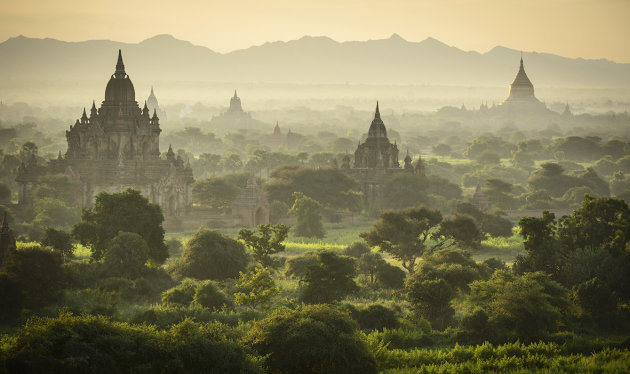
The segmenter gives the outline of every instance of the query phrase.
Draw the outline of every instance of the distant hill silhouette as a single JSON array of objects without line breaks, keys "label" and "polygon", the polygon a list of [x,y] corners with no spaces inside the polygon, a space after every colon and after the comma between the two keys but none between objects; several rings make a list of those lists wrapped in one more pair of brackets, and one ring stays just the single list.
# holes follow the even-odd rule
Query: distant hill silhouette
[{"label": "distant hill silhouette", "polygon": [[[84,80],[105,79],[104,74],[113,72],[117,50],[121,47],[128,72],[133,80],[298,83],[326,84],[334,83],[458,85],[471,86],[507,86],[512,80],[518,68],[520,51],[498,46],[486,53],[464,51],[431,38],[418,42],[409,42],[394,33],[389,39],[363,41],[337,42],[327,37],[304,37],[298,40],[272,42],[223,54],[175,38],[169,35],[158,35],[136,44],[102,40],[67,42],[50,39],[36,39],[19,36],[0,43],[0,79],[21,80]],[[597,60],[573,59],[545,53],[525,52],[523,56],[527,72],[535,86],[588,87],[630,87],[630,64],[621,64],[603,59]]]}]

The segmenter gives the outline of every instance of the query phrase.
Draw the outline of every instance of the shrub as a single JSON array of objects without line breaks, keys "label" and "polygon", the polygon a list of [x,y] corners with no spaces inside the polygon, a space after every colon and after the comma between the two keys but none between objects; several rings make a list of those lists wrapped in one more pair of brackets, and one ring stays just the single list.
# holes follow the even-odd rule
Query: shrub
[{"label": "shrub", "polygon": [[175,264],[171,269],[172,274],[177,278],[189,277],[204,280],[221,280],[238,277],[240,271],[244,271],[249,261],[249,257],[246,253],[244,247],[241,243],[218,232],[200,228],[187,243],[181,258]]},{"label": "shrub", "polygon": [[455,293],[450,285],[444,279],[434,280],[424,280],[415,273],[406,280],[405,288],[408,298],[417,313],[422,317],[428,320],[437,328],[445,328],[454,315],[454,311],[449,302],[454,298]]},{"label": "shrub", "polygon": [[104,258],[104,264],[107,270],[111,274],[118,275],[127,278],[133,279],[140,276],[149,258],[149,249],[145,240],[139,234],[128,232],[120,232],[108,243]]},{"label": "shrub", "polygon": [[348,294],[358,290],[358,286],[354,282],[353,278],[356,274],[356,263],[354,259],[344,256],[340,256],[333,252],[324,250],[317,253],[317,263],[308,267],[307,273],[304,278],[304,284],[301,297],[304,302],[309,303],[325,303],[339,300]]},{"label": "shrub", "polygon": [[162,293],[162,303],[166,306],[180,305],[187,306],[193,301],[196,291],[196,284],[193,280],[189,279],[184,279],[180,284]]},{"label": "shrub", "polygon": [[349,245],[345,248],[343,254],[350,257],[359,258],[364,254],[370,252],[370,248],[369,247],[365,242],[361,241],[355,241]]},{"label": "shrub", "polygon": [[305,277],[309,267],[316,265],[318,261],[317,258],[317,254],[314,252],[307,252],[302,255],[289,258],[286,262],[284,275],[288,278],[296,278],[301,279]]},{"label": "shrub", "polygon": [[0,298],[1,302],[0,315],[0,324],[9,323],[16,319],[20,314],[23,304],[23,297],[17,283],[12,280],[6,273],[0,273]]},{"label": "shrub", "polygon": [[376,270],[376,280],[380,283],[389,288],[400,289],[404,285],[404,281],[406,276],[406,272],[398,267],[385,262],[379,264]]},{"label": "shrub", "polygon": [[224,307],[232,307],[232,301],[218,289],[217,285],[212,281],[204,281],[199,283],[194,293],[193,302],[196,304],[212,310],[219,310]]},{"label": "shrub", "polygon": [[373,304],[364,309],[356,310],[350,314],[357,321],[361,329],[368,330],[374,330],[393,329],[398,327],[399,322],[395,311],[378,304]]},{"label": "shrub", "polygon": [[279,289],[276,286],[271,273],[269,269],[254,268],[249,273],[241,273],[239,282],[237,286],[238,291],[235,295],[235,300],[238,305],[247,305],[255,309],[259,305],[268,303],[273,297],[279,293]]},{"label": "shrub", "polygon": [[53,303],[60,296],[64,283],[64,276],[62,268],[62,260],[60,255],[48,247],[40,247],[39,245],[23,246],[18,245],[18,250],[13,253],[9,260],[5,269],[8,276],[16,283],[24,298],[24,306],[28,308],[38,308]]},{"label": "shrub", "polygon": [[254,348],[260,355],[265,356],[265,362],[269,372],[280,373],[360,373],[364,374],[377,373],[376,364],[360,334],[356,323],[346,315],[329,307],[321,305],[303,307],[297,310],[279,309],[264,319],[255,323],[253,327],[244,338],[244,342]]},{"label": "shrub", "polygon": [[124,323],[114,322],[102,316],[73,316],[69,314],[62,314],[54,318],[34,318],[16,333],[14,338],[7,341],[4,346],[3,359],[7,372],[91,373],[96,372],[121,373],[160,372],[233,373],[263,373],[260,369],[237,343],[228,337],[229,330],[219,323],[197,324],[189,320],[170,326],[167,330],[160,331],[148,326],[135,326]]}]

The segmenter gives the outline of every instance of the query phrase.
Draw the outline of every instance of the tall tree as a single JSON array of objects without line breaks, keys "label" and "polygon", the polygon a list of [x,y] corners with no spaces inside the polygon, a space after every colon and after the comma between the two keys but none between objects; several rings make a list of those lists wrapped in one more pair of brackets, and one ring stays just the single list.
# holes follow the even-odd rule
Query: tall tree
[{"label": "tall tree", "polygon": [[379,219],[374,224],[371,231],[359,235],[371,246],[378,246],[382,252],[386,252],[402,262],[402,266],[411,273],[413,273],[417,258],[454,243],[450,237],[444,235],[440,230],[440,225],[444,219],[439,210],[434,210],[423,207],[416,207],[397,211],[386,211],[381,214]]},{"label": "tall tree", "polygon": [[295,201],[290,211],[297,216],[297,222],[295,230],[297,236],[322,238],[326,234],[321,219],[321,206],[319,202],[301,193],[294,193]]},{"label": "tall tree", "polygon": [[273,259],[271,255],[285,251],[285,246],[281,243],[288,237],[289,226],[279,224],[275,225],[271,224],[262,224],[257,227],[258,236],[255,231],[243,228],[238,231],[238,239],[244,242],[247,247],[252,249],[252,257],[263,267],[277,268],[279,262]]},{"label": "tall tree", "polygon": [[84,245],[90,246],[92,250],[92,257],[96,260],[100,260],[104,255],[110,241],[121,231],[136,233],[144,239],[149,247],[149,258],[156,263],[163,263],[168,256],[168,250],[164,242],[164,231],[162,224],[164,218],[159,205],[151,203],[137,191],[129,189],[123,192],[110,194],[103,191],[96,196],[94,208],[82,210],[81,221],[73,226],[71,234]]}]

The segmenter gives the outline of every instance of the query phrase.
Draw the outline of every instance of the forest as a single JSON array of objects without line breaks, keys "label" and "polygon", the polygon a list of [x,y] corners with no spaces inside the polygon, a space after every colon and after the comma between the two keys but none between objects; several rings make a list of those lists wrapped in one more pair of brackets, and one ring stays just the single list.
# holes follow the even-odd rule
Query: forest
[{"label": "forest", "polygon": [[[259,126],[240,129],[210,121],[213,109],[198,104],[186,115],[163,121],[160,152],[164,160],[168,144],[193,171],[192,211],[170,216],[136,189],[98,193],[92,207],[79,204],[80,183],[68,173],[49,173],[38,178],[29,206],[18,204],[20,194],[16,176],[24,163],[48,164],[66,153],[67,108],[42,108],[17,103],[0,105],[0,217],[17,244],[0,262],[0,373],[76,372],[349,373],[629,372],[630,366],[630,117],[625,111],[596,114],[555,114],[550,117],[507,120],[474,108],[446,107],[432,113],[382,111],[389,139],[398,145],[401,168],[406,157],[425,168],[423,173],[397,173],[385,181],[377,204],[368,203],[359,183],[340,166],[366,138],[372,112],[343,107],[332,110],[276,109],[261,113]],[[232,206],[252,178],[269,203],[269,223],[244,228],[231,219]],[[274,140],[268,118],[281,115],[281,141]]]}]

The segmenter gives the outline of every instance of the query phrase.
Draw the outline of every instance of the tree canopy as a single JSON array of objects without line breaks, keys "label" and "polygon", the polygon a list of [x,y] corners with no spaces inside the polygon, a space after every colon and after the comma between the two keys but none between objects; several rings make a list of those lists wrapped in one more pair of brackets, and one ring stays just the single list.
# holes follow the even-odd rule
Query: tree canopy
[{"label": "tree canopy", "polygon": [[159,205],[151,203],[137,191],[128,188],[125,192],[110,194],[103,191],[96,196],[94,207],[90,209],[84,209],[81,215],[81,221],[73,226],[71,234],[84,245],[90,246],[92,250],[92,257],[97,260],[103,257],[111,240],[121,231],[136,233],[145,240],[149,248],[149,258],[156,263],[163,263],[168,256],[168,250],[164,242],[164,231],[162,224],[164,218]]}]

